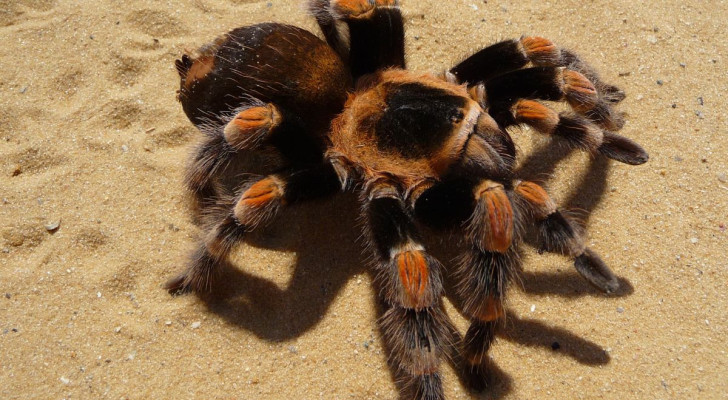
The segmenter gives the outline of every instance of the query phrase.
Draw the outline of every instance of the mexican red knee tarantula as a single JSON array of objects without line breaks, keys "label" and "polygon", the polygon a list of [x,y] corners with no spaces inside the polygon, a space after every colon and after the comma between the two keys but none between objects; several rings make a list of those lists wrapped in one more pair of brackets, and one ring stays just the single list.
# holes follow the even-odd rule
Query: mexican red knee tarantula
[{"label": "mexican red knee tarantula", "polygon": [[[380,322],[392,363],[403,378],[403,396],[430,399],[443,398],[439,363],[451,341],[452,326],[442,307],[442,266],[424,247],[417,225],[459,230],[468,247],[456,270],[457,294],[471,323],[459,350],[467,373],[477,383],[485,378],[486,356],[504,312],[505,287],[517,269],[516,248],[523,230],[534,225],[544,250],[571,256],[579,273],[603,291],[616,291],[619,282],[595,252],[588,248],[577,224],[560,211],[541,185],[514,176],[515,146],[506,128],[524,124],[543,134],[556,136],[569,146],[635,165],[648,161],[647,153],[636,143],[615,133],[623,126],[622,116],[611,108],[625,97],[617,87],[604,83],[592,69],[572,53],[539,36],[497,42],[467,58],[439,77],[405,70],[403,19],[396,0],[309,0],[309,8],[323,32],[326,42],[304,29],[270,22],[236,29],[175,62],[181,79],[179,99],[187,116],[205,135],[188,168],[186,182],[204,215],[217,215],[184,273],[166,284],[171,293],[210,290],[213,277],[236,243],[249,232],[271,220],[281,207],[349,190],[359,194],[365,234],[378,286],[388,308]],[[267,150],[273,148],[285,162],[281,170],[242,186],[234,198],[221,193],[220,174],[237,152]],[[566,101],[572,111],[556,113],[543,101]]]}]

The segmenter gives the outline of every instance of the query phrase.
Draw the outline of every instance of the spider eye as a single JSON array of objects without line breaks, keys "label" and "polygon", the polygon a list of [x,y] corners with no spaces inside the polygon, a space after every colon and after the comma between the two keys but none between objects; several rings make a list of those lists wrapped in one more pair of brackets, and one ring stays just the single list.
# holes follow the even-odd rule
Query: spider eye
[{"label": "spider eye", "polygon": [[458,110],[455,114],[451,116],[450,121],[454,124],[460,123],[463,119],[464,117],[464,113],[460,110]]}]

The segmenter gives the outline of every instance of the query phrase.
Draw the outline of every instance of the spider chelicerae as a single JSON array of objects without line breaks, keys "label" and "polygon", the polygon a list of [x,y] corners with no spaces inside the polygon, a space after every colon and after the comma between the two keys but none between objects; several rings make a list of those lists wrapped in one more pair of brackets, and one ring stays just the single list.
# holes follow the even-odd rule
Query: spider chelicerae
[{"label": "spider chelicerae", "polygon": [[[409,72],[405,67],[403,19],[396,0],[309,0],[309,9],[323,32],[325,42],[306,30],[272,22],[236,29],[175,62],[181,79],[179,99],[188,118],[205,134],[187,169],[186,183],[195,200],[205,234],[184,273],[166,283],[170,293],[201,292],[214,288],[214,277],[238,241],[273,218],[281,207],[346,191],[358,194],[368,254],[386,310],[380,322],[392,363],[402,378],[402,397],[443,399],[439,363],[452,346],[454,328],[442,308],[442,265],[425,250],[418,226],[454,231],[461,236],[466,248],[455,270],[456,291],[471,325],[458,347],[465,374],[476,388],[485,383],[487,352],[504,317],[506,286],[518,270],[517,247],[525,230],[535,229],[542,250],[571,256],[578,273],[606,293],[616,291],[620,283],[595,252],[586,246],[581,228],[566,214],[562,213],[540,184],[519,179],[515,172],[516,149],[507,128],[525,124],[540,133],[557,137],[566,145],[629,164],[645,163],[649,156],[637,143],[615,133],[623,127],[622,115],[612,108],[625,97],[617,87],[602,82],[596,72],[572,53],[539,36],[507,40],[482,49],[439,76]],[[232,161],[241,154],[273,154],[279,168],[275,173],[239,183],[236,195],[226,193],[223,175],[250,172]],[[565,101],[570,111],[557,113],[543,101]]]}]

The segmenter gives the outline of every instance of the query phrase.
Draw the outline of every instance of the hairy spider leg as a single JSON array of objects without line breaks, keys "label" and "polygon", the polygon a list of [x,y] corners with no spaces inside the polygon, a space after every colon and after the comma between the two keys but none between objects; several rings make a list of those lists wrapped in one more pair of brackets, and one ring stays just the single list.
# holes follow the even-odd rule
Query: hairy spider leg
[{"label": "hairy spider leg", "polygon": [[511,109],[514,124],[525,124],[530,126],[540,133],[561,138],[571,147],[580,149],[594,154],[599,153],[615,160],[632,165],[644,164],[649,158],[645,150],[633,141],[623,136],[602,129],[588,119],[578,114],[567,112],[557,113],[540,102],[533,100],[518,100]]},{"label": "hairy spider leg", "polygon": [[[404,28],[402,15],[395,0],[310,0],[309,9],[316,19],[323,32],[330,46],[337,50],[344,60],[348,60],[354,80],[364,75],[388,68],[405,68],[404,45]],[[342,24],[346,25],[346,29],[342,29]]]},{"label": "hairy spider leg", "polygon": [[384,339],[390,351],[390,361],[402,378],[403,393],[412,398],[423,399],[444,399],[439,368],[441,358],[451,346],[453,327],[441,305],[442,284],[440,263],[426,252],[420,240],[412,219],[400,194],[393,186],[381,182],[372,184],[363,193],[366,237],[370,245],[377,281],[388,308],[380,321]]},{"label": "hairy spider leg", "polygon": [[[540,132],[563,137],[570,145],[602,154],[612,159],[634,165],[642,164],[649,159],[645,150],[632,140],[609,131],[610,127],[620,129],[622,124],[612,119],[593,118],[598,114],[602,116],[607,115],[599,111],[603,106],[611,110],[604,100],[599,98],[593,85],[585,76],[576,71],[560,68],[538,67],[518,70],[503,74],[484,83],[485,97],[488,104],[488,112],[501,128],[522,123],[533,127]],[[565,100],[576,113],[566,113],[558,114],[534,99],[553,101]]]},{"label": "hairy spider leg", "polygon": [[209,205],[213,205],[222,194],[218,187],[217,178],[240,150],[254,150],[266,145],[275,148],[288,164],[301,168],[321,162],[323,156],[320,143],[309,135],[301,133],[306,129],[302,121],[292,113],[275,104],[256,101],[251,105],[240,107],[237,112],[224,127],[217,125],[204,126],[200,128],[206,136],[197,147],[186,170],[185,183],[197,204],[198,208],[204,208]]},{"label": "hairy spider leg", "polygon": [[527,181],[520,181],[515,187],[514,191],[529,215],[536,223],[540,245],[540,251],[547,251],[566,255],[573,259],[576,270],[588,281],[596,287],[607,293],[613,293],[619,289],[619,282],[611,270],[601,259],[597,253],[587,247],[581,230],[576,222],[560,211],[544,189],[536,183]]},{"label": "hairy spider leg", "polygon": [[189,291],[204,292],[211,288],[214,277],[236,243],[243,238],[245,234],[269,222],[277,213],[280,207],[327,196],[340,191],[341,187],[338,176],[331,163],[323,163],[301,169],[292,169],[287,172],[267,176],[255,182],[244,190],[235,200],[234,204],[218,205],[218,209],[224,206],[223,217],[216,222],[190,257],[185,272],[167,282],[165,286],[171,294],[181,294]]},{"label": "hairy spider leg", "polygon": [[472,85],[489,80],[501,74],[526,67],[529,63],[534,66],[551,67],[567,67],[584,75],[595,85],[600,97],[611,103],[617,103],[625,98],[625,94],[617,87],[603,82],[593,68],[583,61],[574,53],[568,50],[560,48],[548,39],[536,36],[525,36],[519,39],[506,40],[489,46],[468,57],[449,71],[461,82],[466,82]]},{"label": "hairy spider leg", "polygon": [[462,305],[462,310],[470,319],[470,326],[462,342],[462,357],[465,377],[472,389],[483,389],[487,379],[488,351],[495,338],[495,333],[505,317],[504,303],[507,286],[519,267],[517,248],[520,241],[520,212],[514,205],[513,194],[508,186],[509,180],[501,181],[463,176],[437,184],[422,193],[413,205],[418,220],[437,229],[464,229],[468,239],[467,249],[458,262],[455,274],[457,293]]},{"label": "hairy spider leg", "polygon": [[457,291],[463,305],[463,311],[469,318],[472,323],[463,340],[463,356],[471,385],[478,388],[484,384],[488,351],[495,336],[495,329],[505,316],[504,303],[507,285],[518,267],[517,247],[519,240],[519,210],[512,205],[512,192],[501,182],[485,179],[473,186],[472,194],[475,204],[472,214],[465,225],[470,245],[458,264],[457,274]]},{"label": "hairy spider leg", "polygon": [[320,162],[325,146],[325,136],[331,120],[343,107],[351,82],[350,74],[338,54],[322,40],[306,30],[272,22],[234,29],[193,53],[183,55],[175,64],[180,78],[179,100],[186,114],[205,136],[194,154],[188,167],[185,182],[201,210],[214,204],[217,198],[222,196],[218,182],[220,175],[238,151],[266,145],[277,149],[289,165],[299,166]]}]

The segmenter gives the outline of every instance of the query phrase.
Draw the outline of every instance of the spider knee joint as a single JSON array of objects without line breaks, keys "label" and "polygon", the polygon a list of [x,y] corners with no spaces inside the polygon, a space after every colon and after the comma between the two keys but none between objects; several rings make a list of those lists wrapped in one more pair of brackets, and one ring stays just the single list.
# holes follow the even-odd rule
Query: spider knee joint
[{"label": "spider knee joint", "polygon": [[547,39],[542,37],[522,37],[520,42],[524,52],[528,58],[533,64],[541,66],[556,66],[561,64],[561,52],[554,43]]},{"label": "spider knee joint", "polygon": [[475,237],[475,241],[482,250],[502,253],[506,252],[512,243],[514,230],[514,212],[510,201],[503,185],[493,181],[486,180],[474,190],[477,203],[471,230]]},{"label": "spider knee joint", "polygon": [[284,193],[284,183],[275,177],[270,176],[255,183],[244,192],[235,206],[233,213],[235,217],[241,225],[248,226],[254,226],[262,222],[270,216],[274,215],[277,208],[284,203],[283,195]]},{"label": "spider knee joint", "polygon": [[572,108],[578,112],[583,113],[593,109],[599,101],[597,91],[594,85],[585,76],[578,72],[573,70],[564,69],[562,72],[564,96]]},{"label": "spider knee joint", "polygon": [[409,243],[399,248],[392,250],[388,270],[397,275],[390,280],[391,284],[389,292],[389,297],[391,301],[407,309],[421,310],[431,306],[437,302],[441,288],[439,264],[435,259],[428,255],[420,245],[413,243]]},{"label": "spider knee joint", "polygon": [[271,134],[271,132],[281,123],[281,115],[278,109],[272,103],[264,106],[259,106],[248,108],[238,113],[224,128],[224,135],[225,139],[233,148],[238,149],[252,148],[257,146],[262,141]]}]

